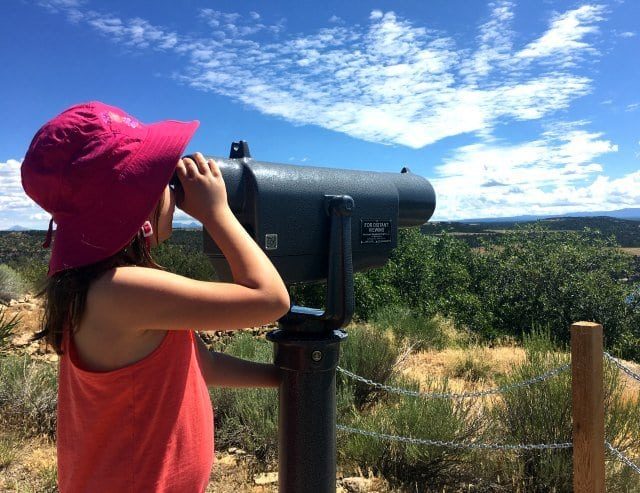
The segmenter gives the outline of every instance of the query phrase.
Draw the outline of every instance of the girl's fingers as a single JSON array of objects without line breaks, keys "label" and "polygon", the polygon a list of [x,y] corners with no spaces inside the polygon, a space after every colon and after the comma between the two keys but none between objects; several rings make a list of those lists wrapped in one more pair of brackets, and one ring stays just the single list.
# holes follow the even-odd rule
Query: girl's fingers
[{"label": "girl's fingers", "polygon": [[186,169],[183,159],[179,159],[179,160],[176,166],[176,171],[179,177],[183,178],[186,177],[187,172]]},{"label": "girl's fingers", "polygon": [[208,167],[203,155],[199,152],[194,153],[195,157],[196,164],[200,173],[203,174],[207,174],[208,168]]},{"label": "girl's fingers", "polygon": [[220,174],[219,168],[212,158],[207,161],[201,153],[197,152],[191,157],[183,157],[181,160],[185,169],[185,175],[190,178],[194,178],[197,172],[205,175],[210,172],[217,176]]},{"label": "girl's fingers", "polygon": [[198,167],[194,161],[189,157],[184,157],[183,161],[185,165],[186,172],[186,176],[189,178],[193,178],[197,172]]},{"label": "girl's fingers", "polygon": [[217,164],[213,159],[209,159],[208,162],[209,168],[214,176],[218,176],[219,172],[220,174],[219,168]]}]

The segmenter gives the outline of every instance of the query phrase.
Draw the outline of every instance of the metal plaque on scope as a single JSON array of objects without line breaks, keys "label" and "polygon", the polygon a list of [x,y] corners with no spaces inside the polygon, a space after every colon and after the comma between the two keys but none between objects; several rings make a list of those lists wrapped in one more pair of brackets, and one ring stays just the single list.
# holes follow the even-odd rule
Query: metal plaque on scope
[{"label": "metal plaque on scope", "polygon": [[369,244],[386,243],[391,242],[391,220],[361,220],[360,241],[361,244]]}]

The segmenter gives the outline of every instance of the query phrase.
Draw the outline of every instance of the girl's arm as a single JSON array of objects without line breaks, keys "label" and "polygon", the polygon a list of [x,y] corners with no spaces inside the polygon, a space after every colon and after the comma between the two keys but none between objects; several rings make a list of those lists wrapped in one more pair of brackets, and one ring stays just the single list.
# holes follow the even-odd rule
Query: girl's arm
[{"label": "girl's arm", "polygon": [[195,330],[194,335],[197,339],[199,350],[199,359],[202,373],[207,386],[224,387],[278,387],[280,382],[280,370],[272,364],[258,363],[249,361],[222,353],[208,350],[206,346]]}]

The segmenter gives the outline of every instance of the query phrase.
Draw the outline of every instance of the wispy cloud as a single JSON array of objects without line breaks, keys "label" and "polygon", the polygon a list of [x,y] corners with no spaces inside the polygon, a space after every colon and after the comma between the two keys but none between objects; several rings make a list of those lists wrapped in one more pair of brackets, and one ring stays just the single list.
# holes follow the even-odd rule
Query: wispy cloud
[{"label": "wispy cloud", "polygon": [[536,40],[530,43],[522,50],[516,54],[516,58],[524,60],[544,60],[556,66],[566,67],[575,65],[583,56],[597,53],[596,49],[584,40],[588,35],[598,33],[597,22],[602,21],[605,10],[604,6],[596,5],[585,5],[555,16],[552,21],[549,30]]},{"label": "wispy cloud", "polygon": [[487,20],[480,27],[475,52],[458,47],[454,39],[445,33],[420,26],[390,11],[372,10],[365,25],[342,26],[330,21],[331,26],[306,34],[288,34],[283,19],[274,24],[265,23],[259,13],[253,12],[246,16],[203,8],[198,15],[209,27],[207,36],[179,35],[140,18],[124,19],[91,10],[81,12],[73,6],[75,21],[80,14],[85,22],[114,41],[139,49],[171,50],[188,58],[185,68],[176,69],[174,77],[195,88],[228,96],[264,113],[283,118],[295,124],[312,124],[369,141],[420,148],[447,137],[465,133],[487,134],[501,121],[540,119],[568,107],[572,100],[591,92],[591,79],[574,71],[584,58],[598,55],[592,39],[604,14],[604,7],[587,5],[553,16],[547,30],[519,48],[514,46],[514,34],[510,25],[514,17],[512,2],[500,1],[493,4]]},{"label": "wispy cloud", "polygon": [[[327,20],[327,27],[308,33],[289,32],[285,18],[270,22],[257,11],[247,15],[202,8],[194,17],[206,27],[206,34],[178,33],[140,18],[127,19],[82,7],[81,0],[40,0],[65,13],[72,22],[83,22],[114,42],[135,50],[155,50],[178,54],[185,62],[175,61],[171,77],[191,87],[229,97],[267,115],[277,116],[297,125],[311,124],[372,142],[420,148],[454,135],[469,134],[477,136],[477,142],[451,151],[432,180],[439,194],[435,219],[522,214],[522,210],[544,214],[579,210],[608,209],[640,203],[640,171],[614,181],[606,176],[598,157],[617,151],[617,145],[598,132],[587,130],[588,122],[550,123],[576,99],[591,93],[593,83],[584,70],[599,57],[599,26],[607,13],[607,6],[588,4],[551,15],[546,30],[530,36],[514,32],[514,2],[501,0],[490,3],[486,18],[479,23],[474,49],[462,46],[448,33],[418,24],[391,11],[372,10],[362,24],[348,25],[335,14]],[[519,142],[503,142],[492,135],[497,124],[539,119],[548,129],[541,134]],[[638,105],[632,102],[626,110],[633,111]],[[618,36],[632,37],[629,31]]]},{"label": "wispy cloud", "polygon": [[210,35],[220,39],[246,37],[262,31],[267,31],[277,35],[283,29],[285,20],[281,20],[278,24],[268,25],[258,21],[262,18],[258,12],[251,11],[246,19],[238,13],[227,13],[208,8],[200,10],[200,17],[206,20],[206,21],[213,30]]}]

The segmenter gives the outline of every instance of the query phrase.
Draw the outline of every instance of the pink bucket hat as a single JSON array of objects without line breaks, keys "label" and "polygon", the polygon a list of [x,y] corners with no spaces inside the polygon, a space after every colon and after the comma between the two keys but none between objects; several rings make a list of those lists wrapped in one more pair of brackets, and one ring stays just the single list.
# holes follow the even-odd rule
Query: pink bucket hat
[{"label": "pink bucket hat", "polygon": [[118,108],[98,101],[91,101],[70,107],[43,125],[34,136],[21,167],[22,184],[26,194],[52,216],[43,248],[51,244],[53,221],[56,227],[48,272],[48,278],[63,270],[88,265],[111,256],[126,246],[142,227],[146,238],[152,233],[147,220],[162,195],[174,172],[178,161],[199,125],[199,120],[186,122],[171,120],[145,124]]}]

